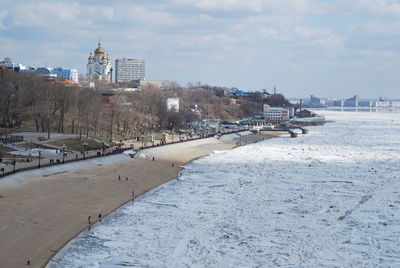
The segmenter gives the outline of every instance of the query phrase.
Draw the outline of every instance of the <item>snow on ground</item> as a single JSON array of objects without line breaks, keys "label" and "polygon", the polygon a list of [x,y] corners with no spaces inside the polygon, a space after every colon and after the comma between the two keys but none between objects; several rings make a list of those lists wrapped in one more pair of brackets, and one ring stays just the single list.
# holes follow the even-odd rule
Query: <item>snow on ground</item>
[{"label": "snow on ground", "polygon": [[400,146],[399,142],[400,124],[400,114],[359,113],[343,112],[321,112],[328,119],[337,121],[321,127],[310,127],[310,134],[294,139],[283,137],[241,147],[199,159],[186,166],[181,178],[166,184],[142,196],[119,210],[89,231],[84,232],[74,240],[50,263],[50,267],[310,267],[400,267]]},{"label": "snow on ground", "polygon": [[124,161],[129,161],[130,159],[127,155],[121,154],[113,155],[85,160],[56,165],[43,168],[30,170],[21,172],[1,178],[0,179],[0,188],[7,187],[27,180],[34,179],[39,179],[44,176],[48,176],[54,174],[62,173],[76,169],[82,168],[90,166],[111,165],[115,163],[120,163]]}]

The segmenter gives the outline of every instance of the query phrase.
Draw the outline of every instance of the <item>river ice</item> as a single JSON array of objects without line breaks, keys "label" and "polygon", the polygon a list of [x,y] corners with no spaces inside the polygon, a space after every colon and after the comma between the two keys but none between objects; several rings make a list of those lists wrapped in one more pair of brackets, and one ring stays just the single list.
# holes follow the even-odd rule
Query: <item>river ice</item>
[{"label": "river ice", "polygon": [[323,126],[310,128],[310,133],[294,139],[285,136],[213,154],[186,165],[179,180],[172,181],[149,192],[123,207],[90,230],[82,233],[50,262],[50,267],[262,267],[400,267],[400,114],[340,112],[321,112],[326,118],[336,121]]}]

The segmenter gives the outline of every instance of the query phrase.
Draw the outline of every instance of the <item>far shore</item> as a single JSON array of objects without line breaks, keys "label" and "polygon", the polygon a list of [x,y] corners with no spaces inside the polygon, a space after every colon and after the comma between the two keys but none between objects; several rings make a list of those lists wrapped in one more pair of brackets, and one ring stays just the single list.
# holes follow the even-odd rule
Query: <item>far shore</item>
[{"label": "far shore", "polygon": [[[197,158],[213,153],[214,151],[231,149],[237,146],[236,138],[241,135],[233,135],[218,139],[216,137],[148,149],[140,151],[134,159],[129,158],[117,164],[88,166],[60,173],[33,178],[0,188],[0,231],[1,235],[0,246],[0,262],[3,267],[24,267],[29,260],[31,267],[44,267],[51,259],[57,253],[71,240],[77,235],[89,227],[88,219],[90,215],[92,224],[99,224],[99,214],[103,217],[109,214],[134,198],[164,183],[176,178],[181,166]],[[260,137],[250,142],[261,141],[264,137]]]}]

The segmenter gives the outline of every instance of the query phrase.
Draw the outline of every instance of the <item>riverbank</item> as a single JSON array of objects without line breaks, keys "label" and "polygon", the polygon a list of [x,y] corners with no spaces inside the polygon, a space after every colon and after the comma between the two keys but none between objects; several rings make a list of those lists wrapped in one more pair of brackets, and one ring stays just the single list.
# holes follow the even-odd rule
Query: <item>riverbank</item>
[{"label": "riverbank", "polygon": [[[29,260],[32,267],[43,267],[61,248],[78,234],[88,228],[88,219],[90,215],[92,223],[97,222],[99,213],[104,217],[127,202],[131,202],[134,193],[136,197],[166,182],[176,178],[181,166],[197,158],[213,153],[214,151],[231,149],[237,146],[237,140],[239,135],[234,134],[219,139],[211,138],[153,148],[141,151],[139,157],[132,159],[126,156],[126,160],[111,165],[99,164],[28,179],[0,188],[0,231],[2,239],[0,241],[0,261],[3,267],[21,267]],[[16,180],[22,174],[16,174]]]}]

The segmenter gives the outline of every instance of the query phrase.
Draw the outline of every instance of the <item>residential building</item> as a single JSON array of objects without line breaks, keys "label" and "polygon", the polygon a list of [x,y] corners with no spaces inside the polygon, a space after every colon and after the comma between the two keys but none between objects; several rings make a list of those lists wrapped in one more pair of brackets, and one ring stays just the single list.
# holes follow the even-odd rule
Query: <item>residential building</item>
[{"label": "residential building", "polygon": [[77,83],[78,83],[78,71],[75,69],[63,69],[62,67],[58,67],[52,70],[52,74],[55,74],[57,77],[57,79],[64,80],[71,80]]},{"label": "residential building", "polygon": [[53,69],[54,68],[48,67],[40,67],[35,70],[35,73],[40,77],[48,79],[56,79],[57,77],[57,75],[52,73]]},{"label": "residential building", "polygon": [[101,81],[109,83],[112,81],[112,74],[111,59],[103,48],[101,43],[99,42],[93,56],[91,52],[89,58],[88,56],[87,73],[87,80],[90,81]]},{"label": "residential building", "polygon": [[145,78],[145,61],[143,60],[137,59],[121,58],[123,59],[116,59],[115,64],[115,79],[116,83],[121,83],[134,81],[139,80],[144,80]]},{"label": "residential building", "polygon": [[351,98],[349,98],[344,101],[343,106],[346,107],[356,107],[358,106],[359,98],[357,95],[355,95]]},{"label": "residential building", "polygon": [[285,108],[276,107],[272,107],[267,104],[264,104],[264,118],[266,121],[273,122],[278,122],[285,121],[289,120],[289,109]]},{"label": "residential building", "polygon": [[342,100],[334,100],[333,102],[333,106],[338,107],[343,107],[344,103],[344,101]]},{"label": "residential building", "polygon": [[23,65],[22,64],[13,62],[11,58],[7,57],[0,61],[0,66],[6,67],[11,70],[16,71],[21,71],[26,69],[28,68]]},{"label": "residential building", "polygon": [[140,80],[140,83],[139,88],[142,89],[145,87],[150,86],[155,87],[159,89],[165,89],[165,88],[169,82],[170,81],[164,80]]}]

